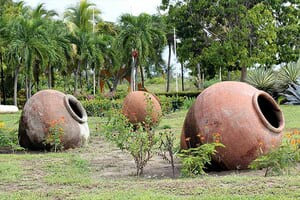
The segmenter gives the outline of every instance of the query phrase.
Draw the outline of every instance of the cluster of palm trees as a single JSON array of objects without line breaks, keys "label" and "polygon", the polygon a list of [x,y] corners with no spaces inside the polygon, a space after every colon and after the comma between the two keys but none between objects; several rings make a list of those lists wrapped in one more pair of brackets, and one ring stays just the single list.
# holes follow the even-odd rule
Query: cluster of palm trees
[{"label": "cluster of palm trees", "polygon": [[[118,24],[102,21],[100,17],[101,12],[87,0],[81,0],[76,6],[66,9],[62,21],[54,10],[46,10],[44,5],[40,4],[33,9],[20,2],[16,3],[10,0],[0,0],[1,5],[0,12],[0,57],[2,97],[9,96],[9,92],[13,91],[14,104],[17,105],[17,94],[20,88],[24,88],[27,100],[36,91],[46,87],[50,88],[55,87],[55,80],[59,78],[63,80],[65,88],[71,85],[74,93],[78,92],[79,87],[84,87],[95,94],[96,82],[104,78],[107,83],[111,82],[118,83],[123,76],[100,77],[101,70],[108,70],[111,74],[115,74],[122,68],[126,68],[129,73],[133,71],[131,81],[135,80],[139,70],[142,83],[144,82],[144,72],[151,76],[151,67],[160,68],[163,62],[161,57],[163,49],[166,44],[166,39],[163,27],[163,21],[161,17],[144,14],[137,16],[126,14],[121,16]],[[110,89],[115,90],[117,83]],[[13,89],[8,86],[12,83]]]}]

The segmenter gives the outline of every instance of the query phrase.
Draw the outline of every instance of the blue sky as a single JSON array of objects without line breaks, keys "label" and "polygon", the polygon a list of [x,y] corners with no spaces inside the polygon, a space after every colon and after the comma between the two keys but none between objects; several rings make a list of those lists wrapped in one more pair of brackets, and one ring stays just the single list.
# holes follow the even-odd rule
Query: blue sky
[{"label": "blue sky", "polygon": [[[97,7],[102,11],[102,18],[106,21],[111,21],[116,22],[119,16],[124,13],[129,13],[135,15],[137,15],[143,12],[150,13],[148,14],[153,14],[157,13],[157,8],[160,4],[162,0],[91,0],[89,1],[95,3]],[[39,3],[45,3],[46,9],[53,9],[57,11],[61,15],[65,9],[69,7],[77,4],[80,0],[24,0],[29,6],[35,7]]]}]

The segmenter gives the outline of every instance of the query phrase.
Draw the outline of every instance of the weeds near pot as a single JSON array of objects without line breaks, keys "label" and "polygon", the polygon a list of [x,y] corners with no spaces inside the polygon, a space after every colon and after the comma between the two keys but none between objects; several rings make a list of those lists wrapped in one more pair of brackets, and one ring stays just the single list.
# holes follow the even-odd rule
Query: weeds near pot
[{"label": "weeds near pot", "polygon": [[145,98],[147,103],[146,111],[147,115],[145,121],[141,123],[137,124],[131,124],[126,116],[123,115],[120,110],[112,109],[108,116],[109,116],[108,122],[104,126],[104,132],[106,139],[107,139],[117,145],[122,151],[126,151],[130,153],[134,160],[136,165],[136,175],[139,176],[143,174],[143,170],[149,160],[154,156],[155,146],[158,142],[158,138],[155,133],[154,128],[158,123],[152,121],[153,105],[150,96],[146,94]]},{"label": "weeds near pot", "polygon": [[206,174],[204,170],[207,165],[211,164],[211,160],[213,155],[217,152],[216,148],[219,147],[224,147],[224,145],[220,143],[209,143],[201,145],[198,147],[194,148],[190,148],[186,150],[181,150],[181,152],[177,154],[180,159],[181,157],[182,163],[182,165],[181,172],[184,177],[194,177],[198,175],[202,175]]},{"label": "weeds near pot", "polygon": [[264,177],[265,176],[266,177],[270,175],[280,175],[284,173],[290,173],[290,169],[296,166],[297,163],[300,162],[300,131],[295,129],[292,133],[288,133],[284,138],[282,143],[279,148],[272,151],[267,154],[260,157],[253,161],[249,166],[249,168],[254,169],[260,169],[264,168],[266,169]]},{"label": "weeds near pot", "polygon": [[8,149],[13,151],[13,152],[17,151],[21,151],[25,149],[19,145],[18,138],[18,134],[17,130],[13,129],[10,129],[6,128],[4,122],[0,122],[0,148],[8,148]]},{"label": "weeds near pot", "polygon": [[105,126],[104,124],[104,130],[105,138],[110,141],[117,145],[122,151],[126,151],[130,153],[134,160],[136,165],[136,175],[139,176],[143,174],[143,170],[149,160],[153,157],[154,153],[154,148],[158,140],[153,129],[151,129],[147,124],[146,128],[141,124],[136,125],[132,125],[124,115],[118,110],[112,110],[110,114],[109,120]]},{"label": "weeds near pot", "polygon": [[164,132],[160,132],[159,135],[159,150],[158,154],[165,160],[169,162],[171,164],[173,177],[175,177],[175,172],[174,159],[174,155],[177,150],[174,147],[174,141],[176,140],[176,136],[175,133],[170,130],[165,130]]},{"label": "weeds near pot", "polygon": [[64,147],[63,146],[62,141],[64,133],[64,131],[62,125],[64,122],[64,118],[62,118],[58,120],[53,120],[50,125],[48,132],[48,134],[44,142],[43,142],[45,146],[50,146],[50,151],[56,152],[58,151],[62,151]]}]

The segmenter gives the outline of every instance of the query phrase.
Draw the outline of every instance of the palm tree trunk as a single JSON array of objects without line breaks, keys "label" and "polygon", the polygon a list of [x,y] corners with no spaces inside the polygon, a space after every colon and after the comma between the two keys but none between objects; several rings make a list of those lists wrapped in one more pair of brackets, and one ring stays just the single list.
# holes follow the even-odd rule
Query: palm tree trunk
[{"label": "palm tree trunk", "polygon": [[202,85],[201,87],[202,80],[201,82],[201,67],[199,62],[197,65],[197,77],[198,85],[198,89],[201,89]]},{"label": "palm tree trunk", "polygon": [[52,79],[51,68],[52,68],[49,64],[48,69],[48,88],[51,89],[52,83]]},{"label": "palm tree trunk", "polygon": [[78,86],[78,76],[80,65],[80,61],[78,61],[78,63],[77,67],[75,71],[75,81],[74,90],[74,94],[78,93],[77,92]]},{"label": "palm tree trunk", "polygon": [[82,92],[83,87],[82,78],[82,74],[83,73],[79,72],[79,78],[80,88]]},{"label": "palm tree trunk", "polygon": [[131,66],[132,64],[131,69],[131,91],[135,91],[136,86],[135,88],[136,81],[135,83],[136,79],[135,72],[136,74],[135,69],[136,69],[135,66],[135,59],[133,55],[132,57],[132,62]]},{"label": "palm tree trunk", "polygon": [[88,90],[90,86],[89,82],[88,71],[88,65],[86,61],[85,68],[85,76],[87,87]]},{"label": "palm tree trunk", "polygon": [[144,75],[142,66],[140,64],[139,68],[140,66],[141,79],[142,87],[144,90]]},{"label": "palm tree trunk", "polygon": [[30,99],[32,94],[32,89],[31,78],[29,78],[28,81],[28,99]]},{"label": "palm tree trunk", "polygon": [[54,88],[55,86],[55,76],[54,69],[55,68],[51,67],[51,87]]},{"label": "palm tree trunk", "polygon": [[25,78],[25,86],[26,100],[30,99],[29,98],[28,85],[28,76],[26,73]]},{"label": "palm tree trunk", "polygon": [[241,81],[244,82],[246,81],[247,75],[247,67],[242,67],[241,72]]},{"label": "palm tree trunk", "polygon": [[[3,99],[3,103],[5,106],[6,102],[6,94],[5,89],[4,76],[4,72],[2,59],[2,55],[0,55],[1,56],[0,58],[1,72],[1,81],[2,89],[1,87],[2,91]],[[0,103],[1,105],[1,100]]]},{"label": "palm tree trunk", "polygon": [[171,44],[170,43],[168,44],[169,50],[168,62],[167,71],[167,87],[166,91],[169,92],[170,88],[170,69],[171,55]]},{"label": "palm tree trunk", "polygon": [[184,66],[182,62],[181,63],[181,77],[182,87],[182,91],[184,91]]},{"label": "palm tree trunk", "polygon": [[227,79],[227,81],[230,81],[231,79],[231,72],[232,71],[228,70]]},{"label": "palm tree trunk", "polygon": [[93,94],[95,97],[96,93],[96,69],[94,66],[93,75]]},{"label": "palm tree trunk", "polygon": [[14,77],[14,105],[17,106],[17,88],[18,80],[19,70],[20,66],[17,66],[15,70]]}]

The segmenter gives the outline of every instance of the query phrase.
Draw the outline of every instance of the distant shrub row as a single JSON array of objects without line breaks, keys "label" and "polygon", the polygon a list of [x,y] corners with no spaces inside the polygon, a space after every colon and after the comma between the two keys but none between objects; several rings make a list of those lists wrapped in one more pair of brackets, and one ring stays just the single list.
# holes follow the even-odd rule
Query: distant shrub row
[{"label": "distant shrub row", "polygon": [[[87,100],[81,101],[81,102],[83,106],[86,110],[88,116],[99,117],[105,116],[105,112],[106,113],[112,109],[121,109],[123,104],[123,99],[118,99],[114,100],[104,98],[102,99],[97,99]],[[162,109],[163,113],[170,113],[182,108],[186,109],[190,108],[193,103],[195,99],[195,98],[177,96],[167,97],[169,96],[165,96],[161,95],[163,96],[158,96]]]},{"label": "distant shrub row", "polygon": [[181,92],[169,92],[155,93],[155,95],[160,96],[175,97],[173,96],[186,97],[192,97],[196,98],[201,92],[202,91],[185,91]]}]

